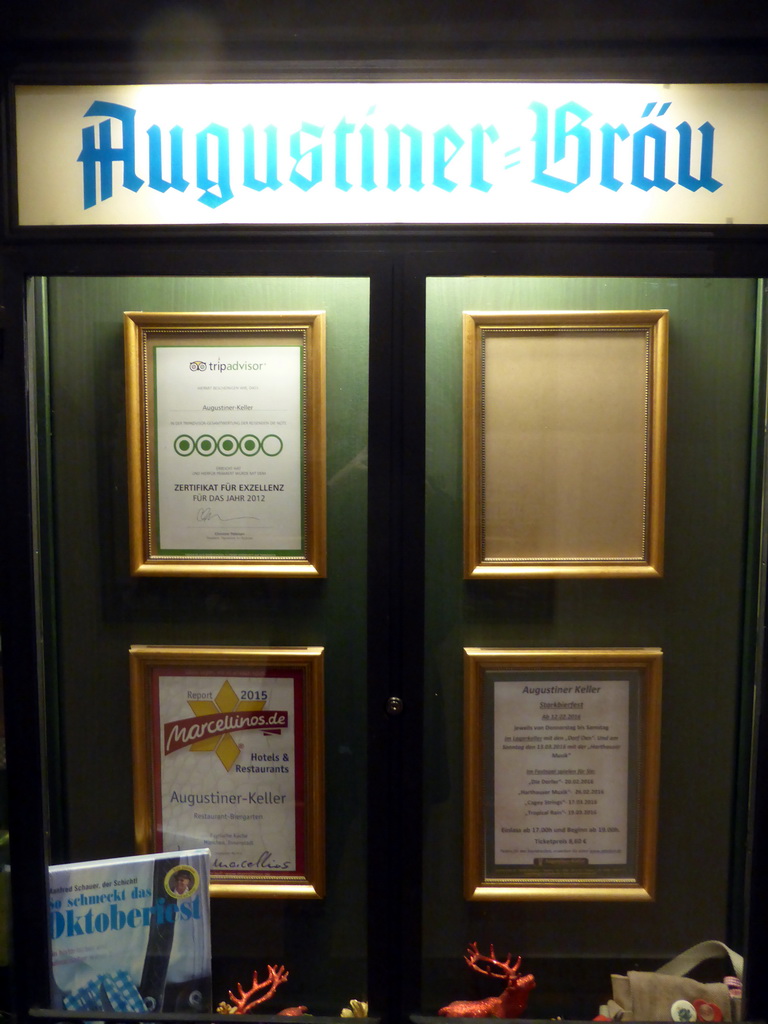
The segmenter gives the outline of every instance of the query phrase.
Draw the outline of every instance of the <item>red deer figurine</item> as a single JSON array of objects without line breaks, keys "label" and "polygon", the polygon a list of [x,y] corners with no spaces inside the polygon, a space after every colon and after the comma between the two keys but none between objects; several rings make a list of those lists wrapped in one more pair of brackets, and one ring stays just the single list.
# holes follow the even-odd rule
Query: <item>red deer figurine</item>
[{"label": "red deer figurine", "polygon": [[[449,1017],[484,1018],[518,1018],[526,1008],[529,993],[535,986],[534,975],[519,976],[518,972],[521,961],[520,955],[512,967],[510,953],[504,962],[496,959],[493,945],[490,946],[490,955],[486,956],[480,953],[476,942],[469,945],[465,959],[470,967],[479,973],[506,981],[506,986],[503,992],[498,996],[475,1001],[455,1001],[439,1010],[439,1015]],[[477,965],[480,960],[490,965],[487,969]],[[494,971],[494,966],[500,970]]]}]

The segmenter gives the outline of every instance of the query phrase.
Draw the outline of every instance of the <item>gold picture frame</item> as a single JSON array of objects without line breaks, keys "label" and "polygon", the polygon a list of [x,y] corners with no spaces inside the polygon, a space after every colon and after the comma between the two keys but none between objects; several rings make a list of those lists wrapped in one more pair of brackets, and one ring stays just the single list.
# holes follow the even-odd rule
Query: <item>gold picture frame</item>
[{"label": "gold picture frame", "polygon": [[655,897],[662,656],[659,648],[514,650],[465,648],[465,898],[472,900],[650,901]]},{"label": "gold picture frame", "polygon": [[463,371],[464,578],[513,577],[627,577],[663,575],[668,311],[662,310],[560,312],[464,312]]},{"label": "gold picture frame", "polygon": [[220,576],[239,575],[323,577],[326,565],[325,313],[315,312],[232,312],[214,313],[130,312],[124,313],[131,572],[135,575],[186,576]]},{"label": "gold picture frame", "polygon": [[139,853],[162,852],[166,849],[210,847],[212,896],[321,899],[325,893],[325,865],[323,648],[245,648],[167,647],[134,645],[129,650],[132,722],[135,836]]}]

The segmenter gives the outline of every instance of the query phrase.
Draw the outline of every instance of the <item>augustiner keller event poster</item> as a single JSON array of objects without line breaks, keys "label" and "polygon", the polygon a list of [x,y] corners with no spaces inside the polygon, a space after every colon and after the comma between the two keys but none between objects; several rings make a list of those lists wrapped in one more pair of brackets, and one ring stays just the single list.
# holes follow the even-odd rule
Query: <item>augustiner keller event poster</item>
[{"label": "augustiner keller event poster", "polygon": [[629,828],[630,719],[631,715],[630,682],[628,678],[568,680],[522,679],[500,673],[494,680],[494,734],[495,818],[494,855],[496,864],[532,868],[582,865],[585,870],[599,866],[624,865],[630,857]]},{"label": "augustiner keller event poster", "polygon": [[298,555],[302,549],[302,434],[301,411],[302,353],[300,345],[158,345],[154,350],[156,389],[155,418],[157,449],[157,554],[247,553],[266,552]]},{"label": "augustiner keller event poster", "polygon": [[154,765],[156,846],[164,851],[188,847],[192,841],[210,848],[212,877],[293,874],[303,872],[304,731],[301,671],[287,667],[269,668],[258,674],[233,666],[220,674],[190,667],[154,668]]}]

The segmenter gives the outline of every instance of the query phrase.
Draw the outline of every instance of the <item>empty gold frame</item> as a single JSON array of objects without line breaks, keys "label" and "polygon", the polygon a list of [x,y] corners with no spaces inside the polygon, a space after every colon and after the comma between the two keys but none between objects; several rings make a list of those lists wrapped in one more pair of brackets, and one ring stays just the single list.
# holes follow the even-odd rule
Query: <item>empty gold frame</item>
[{"label": "empty gold frame", "polygon": [[468,312],[464,314],[463,407],[464,531],[465,577],[654,576],[662,575],[665,467],[668,312],[664,310],[566,312]]},{"label": "empty gold frame", "polygon": [[325,313],[321,312],[129,313],[124,314],[125,330],[131,572],[137,575],[247,575],[320,577],[326,573]]},{"label": "empty gold frame", "polygon": [[465,897],[470,900],[587,900],[646,901],[654,899],[658,803],[662,653],[657,648],[514,650],[467,648],[465,652]]}]

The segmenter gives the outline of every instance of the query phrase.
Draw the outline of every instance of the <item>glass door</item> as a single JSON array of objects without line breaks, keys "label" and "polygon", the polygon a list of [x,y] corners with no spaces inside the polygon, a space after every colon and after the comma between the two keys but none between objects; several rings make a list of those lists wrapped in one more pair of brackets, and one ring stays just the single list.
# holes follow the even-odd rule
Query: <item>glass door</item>
[{"label": "glass door", "polygon": [[[194,812],[182,815],[187,846],[208,846],[233,857],[256,849],[248,830],[263,834],[253,885],[221,884],[212,900],[213,1007],[242,985],[249,991],[255,970],[264,981],[268,965],[283,965],[291,976],[259,1010],[269,1013],[300,1004],[316,1015],[339,1015],[350,1000],[367,997],[367,750],[364,737],[367,712],[367,489],[369,282],[367,278],[54,277],[38,285],[47,329],[40,341],[39,366],[45,368],[47,386],[41,389],[42,464],[51,466],[41,520],[50,528],[52,556],[42,566],[42,581],[50,591],[46,651],[58,764],[50,778],[57,822],[51,858],[57,863],[129,856],[143,843],[160,816],[172,812],[171,799],[195,802]],[[205,563],[197,574],[133,575],[129,561],[129,484],[126,423],[141,414],[162,421],[162,379],[143,411],[127,407],[123,333],[124,311],[165,312],[175,324],[187,313],[214,313],[227,324],[238,311],[277,320],[276,338],[289,313],[321,313],[325,322],[324,380],[326,423],[322,436],[303,435],[313,458],[320,449],[327,463],[327,576],[249,575],[229,566],[218,573]],[[303,730],[275,755],[275,736],[254,745],[251,732],[227,732],[227,749],[198,743],[197,761],[157,796],[159,761],[142,762],[141,710],[131,704],[130,661],[167,657],[176,651],[173,668],[147,682],[145,702],[157,701],[168,680],[185,673],[189,679],[175,717],[220,716],[260,707],[254,681],[271,657],[314,652],[312,685],[292,694],[290,716],[303,714]],[[297,794],[296,846],[315,844],[313,892],[280,883],[281,830],[290,822],[283,812],[270,823],[265,801],[286,799],[274,778],[234,773],[268,769],[274,759],[312,762],[305,791]],[[233,492],[264,497],[259,475],[231,475],[225,466],[189,474],[180,456],[165,475],[177,473],[186,506],[201,499],[207,535],[210,522],[243,524],[244,507],[225,504]],[[226,345],[207,349],[204,405],[180,409],[178,422],[196,422],[205,408],[209,424],[234,422],[222,367],[238,337],[227,335]],[[237,401],[257,400],[278,421],[286,397],[243,390]],[[151,810],[135,803],[138,784],[157,797]],[[287,670],[268,669],[261,685],[277,686]],[[258,351],[274,359],[275,338],[267,334]],[[273,453],[285,425],[266,427]],[[188,346],[205,341],[205,327],[197,325]],[[212,460],[225,464],[231,453],[222,449]],[[253,350],[236,348],[238,366]],[[213,879],[230,883],[219,863]],[[204,666],[220,658],[213,678]],[[176,428],[186,437],[194,428]]]},{"label": "glass door", "polygon": [[[426,287],[426,600],[424,704],[424,840],[422,1012],[433,1015],[452,1000],[496,996],[505,985],[470,970],[463,958],[469,944],[521,959],[520,973],[536,975],[522,1016],[593,1018],[609,993],[609,975],[633,965],[655,965],[703,939],[719,938],[742,950],[745,785],[742,724],[751,704],[755,599],[754,498],[763,485],[753,459],[753,429],[762,412],[754,406],[759,297],[755,280],[505,277],[431,277]],[[468,310],[485,323],[500,313],[559,311],[564,324],[577,323],[574,311],[667,310],[669,323],[664,564],[660,575],[634,576],[607,571],[565,575],[547,569],[545,550],[535,568],[467,578],[467,475],[479,470],[462,463],[462,413],[468,417],[467,363],[462,373],[462,317]],[[623,438],[606,436],[602,409],[570,407],[572,391],[592,387],[597,368],[550,358],[541,347],[554,344],[552,331],[535,334],[517,368],[542,403],[560,395],[545,417],[529,402],[526,419],[498,418],[515,425],[505,444],[530,447],[546,464],[552,494],[566,489],[572,516],[593,511],[570,462],[581,454],[586,472]],[[654,899],[602,887],[596,896],[580,883],[600,875],[598,847],[611,845],[589,831],[593,820],[616,834],[628,827],[605,816],[635,808],[639,759],[655,757],[658,749],[659,789],[642,797],[642,813],[653,826]],[[617,731],[630,712],[595,711],[573,698],[574,684],[602,679],[615,651],[652,652],[660,667],[660,687],[652,699],[661,721],[660,743],[632,756],[630,736]],[[526,463],[508,490],[517,508],[514,527],[544,523]],[[480,402],[521,403],[520,381],[512,377],[477,384]],[[622,463],[602,499],[610,504],[632,466]],[[507,846],[524,847],[527,866],[504,866]],[[576,744],[578,722],[611,742]],[[561,658],[565,651],[581,653],[586,674]],[[535,696],[535,714],[520,703],[524,683]],[[487,880],[485,886],[467,878],[468,858]],[[606,404],[633,400],[608,390],[600,401]],[[557,546],[555,533],[546,527],[553,555]],[[497,480],[485,480],[484,501]],[[488,454],[477,440],[478,459]]]}]

